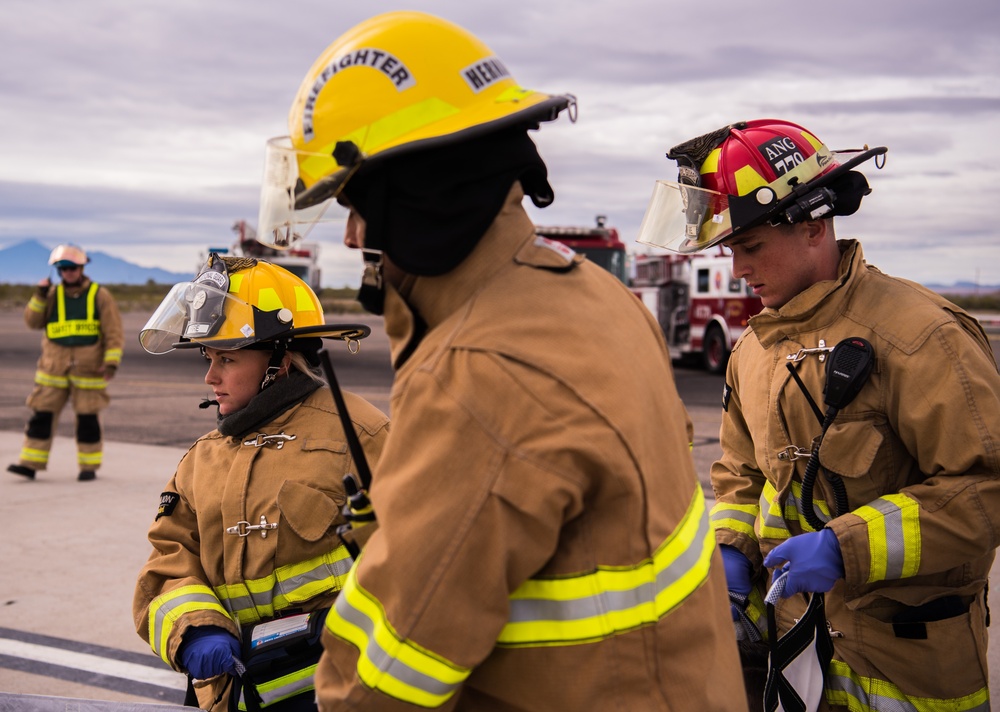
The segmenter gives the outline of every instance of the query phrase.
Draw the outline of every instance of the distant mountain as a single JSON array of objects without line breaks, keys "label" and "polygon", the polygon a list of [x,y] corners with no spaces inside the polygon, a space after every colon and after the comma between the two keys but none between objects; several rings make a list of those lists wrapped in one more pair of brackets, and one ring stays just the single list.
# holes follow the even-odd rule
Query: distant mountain
[{"label": "distant mountain", "polygon": [[927,288],[940,294],[963,295],[969,295],[978,294],[985,295],[1000,292],[1000,285],[986,285],[965,281],[958,281],[951,285],[935,284],[925,284]]},{"label": "distant mountain", "polygon": [[[172,284],[190,279],[190,273],[178,273],[156,268],[142,267],[99,251],[88,252],[91,262],[85,266],[85,274],[97,283],[114,284],[145,284],[150,281],[161,284]],[[0,283],[13,284],[35,284],[48,274],[55,280],[54,270],[48,266],[48,259],[52,249],[35,240],[28,240],[0,250]]]}]

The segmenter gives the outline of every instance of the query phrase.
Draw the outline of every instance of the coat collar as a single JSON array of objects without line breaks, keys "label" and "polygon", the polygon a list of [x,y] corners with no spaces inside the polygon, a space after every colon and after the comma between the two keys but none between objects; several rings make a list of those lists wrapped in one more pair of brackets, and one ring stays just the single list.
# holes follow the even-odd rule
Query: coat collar
[{"label": "coat collar", "polygon": [[842,302],[856,288],[865,265],[861,244],[855,240],[838,240],[841,255],[837,279],[817,282],[794,297],[779,309],[766,308],[748,321],[761,345],[766,348],[791,335],[798,333],[799,329],[808,324],[810,330],[830,324],[837,319],[842,312]]}]

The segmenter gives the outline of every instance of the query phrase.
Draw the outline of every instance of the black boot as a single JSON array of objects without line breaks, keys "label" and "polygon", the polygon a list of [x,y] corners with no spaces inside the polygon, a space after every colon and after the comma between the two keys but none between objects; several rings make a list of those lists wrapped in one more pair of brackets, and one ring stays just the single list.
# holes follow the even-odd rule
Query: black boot
[{"label": "black boot", "polygon": [[96,475],[95,471],[91,470],[81,470],[78,477],[78,481],[90,481],[95,479]]},{"label": "black boot", "polygon": [[33,480],[35,477],[35,470],[28,467],[16,464],[12,464],[7,467],[7,471]]}]

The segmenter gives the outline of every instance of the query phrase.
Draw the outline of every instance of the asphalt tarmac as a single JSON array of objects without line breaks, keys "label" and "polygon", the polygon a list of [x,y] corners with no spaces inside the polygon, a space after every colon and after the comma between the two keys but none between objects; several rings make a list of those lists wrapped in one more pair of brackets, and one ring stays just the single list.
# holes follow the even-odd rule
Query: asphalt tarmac
[{"label": "asphalt tarmac", "polygon": [[[171,710],[183,701],[184,677],[165,666],[135,633],[130,612],[135,577],[150,552],[145,533],[157,509],[160,492],[189,444],[214,427],[214,409],[198,409],[198,403],[210,393],[203,383],[204,363],[193,353],[175,353],[154,357],[140,351],[136,336],[146,315],[125,314],[126,332],[130,335],[121,371],[110,386],[112,403],[102,419],[106,441],[104,463],[95,482],[78,482],[70,412],[63,413],[48,470],[32,482],[0,471],[0,514],[4,531],[0,539],[0,710],[147,710]],[[0,466],[16,461],[27,411],[23,401],[30,389],[39,347],[39,333],[25,330],[19,311],[0,314]],[[372,336],[363,342],[360,354],[352,355],[336,343],[332,353],[341,385],[366,397],[387,413],[391,374],[387,343],[379,318],[352,316],[343,320],[371,324]],[[695,425],[695,462],[706,486],[708,467],[719,455],[718,435],[722,378],[684,367],[675,371],[678,388]],[[1000,626],[993,626],[990,661],[993,696],[1000,695]],[[991,582],[992,591],[1000,591],[1000,579]],[[995,350],[1000,347],[1000,336],[993,335]]]}]

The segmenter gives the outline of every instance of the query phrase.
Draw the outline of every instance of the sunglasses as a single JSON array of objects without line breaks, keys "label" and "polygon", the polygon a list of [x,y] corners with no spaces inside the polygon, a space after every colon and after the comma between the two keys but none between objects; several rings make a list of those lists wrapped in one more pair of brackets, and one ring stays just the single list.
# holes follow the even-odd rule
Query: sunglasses
[{"label": "sunglasses", "polygon": [[58,267],[58,272],[75,271],[81,269],[81,266],[77,265],[70,266],[62,266]]}]

